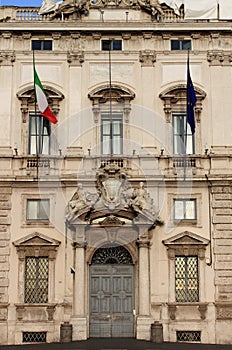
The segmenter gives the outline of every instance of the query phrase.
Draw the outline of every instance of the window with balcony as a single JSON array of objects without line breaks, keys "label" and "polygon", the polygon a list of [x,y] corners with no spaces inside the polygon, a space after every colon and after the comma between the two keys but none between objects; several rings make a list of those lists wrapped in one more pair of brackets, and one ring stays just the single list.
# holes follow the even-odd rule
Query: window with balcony
[{"label": "window with balcony", "polygon": [[123,115],[120,113],[112,113],[111,115],[108,113],[102,113],[101,116],[101,153],[104,155],[118,155],[123,153]]},{"label": "window with balcony", "polygon": [[175,293],[177,302],[199,302],[199,288],[198,265],[198,256],[175,256]]},{"label": "window with balcony", "polygon": [[172,115],[173,127],[173,154],[193,154],[194,152],[194,135],[192,135],[190,126],[186,121],[186,114],[184,113],[173,113]]},{"label": "window with balcony", "polygon": [[[165,90],[166,91],[161,92],[159,96],[163,102],[164,115],[166,122],[170,124],[170,128],[166,128],[167,132],[169,133],[167,139],[168,141],[166,146],[169,150],[173,149],[173,155],[189,155],[202,152],[200,142],[195,143],[195,139],[193,138],[198,138],[200,141],[201,113],[203,107],[203,103],[202,103],[206,96],[206,93],[195,85],[194,84],[194,88],[196,93],[197,101],[194,109],[195,115],[196,131],[194,135],[192,135],[189,124],[186,124],[187,88],[186,84],[179,84]],[[191,162],[187,164],[184,161],[182,164],[185,166],[192,166]],[[178,166],[182,166],[180,162]]]},{"label": "window with balcony", "polygon": [[197,218],[196,203],[196,199],[174,199],[174,220],[196,220]]},{"label": "window with balcony", "polygon": [[49,220],[50,212],[50,200],[48,199],[27,199],[26,216],[26,220],[29,221],[47,221]]},{"label": "window with balcony", "polygon": [[50,144],[51,126],[49,121],[45,118],[38,114],[32,113],[30,113],[29,116],[29,154],[35,154],[46,155],[50,154]]},{"label": "window with balcony", "polygon": [[31,45],[31,49],[34,50],[45,50],[47,51],[52,50],[52,40],[32,40]]}]

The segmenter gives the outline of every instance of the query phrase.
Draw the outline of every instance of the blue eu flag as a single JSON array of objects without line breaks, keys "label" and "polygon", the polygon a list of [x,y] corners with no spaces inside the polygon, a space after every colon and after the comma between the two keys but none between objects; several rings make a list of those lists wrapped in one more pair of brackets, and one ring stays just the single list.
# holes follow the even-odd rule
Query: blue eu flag
[{"label": "blue eu flag", "polygon": [[189,62],[189,56],[188,54],[187,69],[187,121],[189,124],[190,125],[192,134],[196,133],[195,132],[195,122],[194,111],[194,107],[196,103],[196,96],[190,73]]}]

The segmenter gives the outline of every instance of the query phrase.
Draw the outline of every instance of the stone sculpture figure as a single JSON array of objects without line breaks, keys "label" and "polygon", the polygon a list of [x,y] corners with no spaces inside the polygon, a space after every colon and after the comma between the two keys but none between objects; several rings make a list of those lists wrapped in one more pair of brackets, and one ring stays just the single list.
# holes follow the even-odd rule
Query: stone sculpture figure
[{"label": "stone sculpture figure", "polygon": [[70,201],[68,203],[66,215],[66,219],[69,220],[73,219],[74,217],[79,215],[88,208],[89,208],[89,206],[86,201],[86,197],[84,192],[82,184],[79,183],[77,186],[77,190],[74,194]]},{"label": "stone sculpture figure", "polygon": [[43,0],[43,2],[39,12],[41,14],[47,14],[52,13],[51,19],[52,18],[63,15],[67,14],[71,14],[75,12],[79,13],[80,15],[83,14],[87,15],[89,11],[89,0],[64,0],[57,3],[56,2],[55,0]]}]

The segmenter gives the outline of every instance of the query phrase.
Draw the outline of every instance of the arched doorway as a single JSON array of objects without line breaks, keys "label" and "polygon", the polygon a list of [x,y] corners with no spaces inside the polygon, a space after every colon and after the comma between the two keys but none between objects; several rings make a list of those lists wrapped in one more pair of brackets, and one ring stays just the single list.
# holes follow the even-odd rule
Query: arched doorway
[{"label": "arched doorway", "polygon": [[125,247],[118,245],[106,245],[99,248],[93,255],[90,267],[90,297],[89,301],[90,315],[90,337],[134,337],[134,317],[133,313],[134,307],[134,268],[131,255]]}]

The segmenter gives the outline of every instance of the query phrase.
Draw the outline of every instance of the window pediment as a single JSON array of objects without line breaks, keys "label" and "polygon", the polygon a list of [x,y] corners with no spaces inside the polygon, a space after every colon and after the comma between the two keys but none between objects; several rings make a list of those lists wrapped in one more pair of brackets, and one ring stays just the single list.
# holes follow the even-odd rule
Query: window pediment
[{"label": "window pediment", "polygon": [[209,242],[209,240],[202,237],[198,235],[188,231],[187,231],[180,233],[166,240],[162,241],[165,246],[167,247],[168,251],[168,255],[170,259],[174,259],[176,255],[183,255],[188,256],[193,255],[197,256],[201,259],[204,259],[205,255],[205,249]]},{"label": "window pediment", "polygon": [[52,238],[50,238],[40,233],[36,232],[33,233],[14,242],[14,246],[19,247],[27,247],[46,246],[50,246],[57,247],[59,246],[61,242]]},{"label": "window pediment", "polygon": [[163,244],[169,247],[170,246],[174,247],[178,245],[206,245],[204,246],[208,245],[209,241],[209,240],[202,237],[191,232],[187,231],[180,233],[166,240],[163,240]]},{"label": "window pediment", "polygon": [[105,103],[111,99],[117,102],[121,102],[130,101],[135,98],[135,93],[133,92],[129,89],[116,84],[112,84],[110,88],[109,84],[105,84],[92,90],[88,95],[89,99],[93,101],[94,104]]}]

